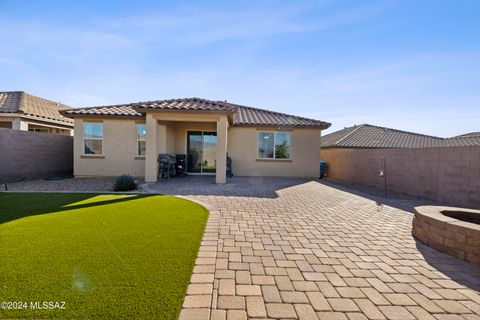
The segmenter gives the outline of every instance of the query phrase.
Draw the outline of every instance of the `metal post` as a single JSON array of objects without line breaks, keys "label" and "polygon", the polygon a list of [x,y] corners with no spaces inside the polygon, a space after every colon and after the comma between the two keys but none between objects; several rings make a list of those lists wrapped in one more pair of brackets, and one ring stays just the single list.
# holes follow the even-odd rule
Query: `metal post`
[{"label": "metal post", "polygon": [[387,177],[386,164],[386,160],[384,156],[383,156],[381,160],[383,165],[383,169],[384,185],[384,196],[387,197]]}]

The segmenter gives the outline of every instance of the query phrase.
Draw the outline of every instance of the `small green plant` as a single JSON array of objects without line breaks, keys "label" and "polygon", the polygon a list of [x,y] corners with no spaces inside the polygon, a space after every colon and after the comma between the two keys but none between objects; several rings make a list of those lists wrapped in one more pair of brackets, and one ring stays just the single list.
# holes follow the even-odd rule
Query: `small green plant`
[{"label": "small green plant", "polygon": [[116,191],[127,191],[136,190],[137,188],[137,184],[132,176],[128,175],[125,174],[118,177],[116,179],[114,183],[113,190]]}]

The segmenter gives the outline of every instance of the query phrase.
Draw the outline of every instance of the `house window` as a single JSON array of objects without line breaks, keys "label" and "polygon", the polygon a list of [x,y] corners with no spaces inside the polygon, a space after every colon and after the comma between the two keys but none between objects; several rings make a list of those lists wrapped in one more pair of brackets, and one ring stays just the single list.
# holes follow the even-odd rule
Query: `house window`
[{"label": "house window", "polygon": [[29,128],[28,131],[33,132],[49,133],[48,132],[48,128]]},{"label": "house window", "polygon": [[84,154],[89,155],[101,155],[103,151],[103,123],[84,123],[83,129],[84,149]]},{"label": "house window", "polygon": [[145,156],[146,154],[146,124],[137,124],[136,128],[137,140],[137,155],[140,156]]},{"label": "house window", "polygon": [[291,159],[291,132],[278,131],[280,132],[258,132],[258,158],[263,159]]}]

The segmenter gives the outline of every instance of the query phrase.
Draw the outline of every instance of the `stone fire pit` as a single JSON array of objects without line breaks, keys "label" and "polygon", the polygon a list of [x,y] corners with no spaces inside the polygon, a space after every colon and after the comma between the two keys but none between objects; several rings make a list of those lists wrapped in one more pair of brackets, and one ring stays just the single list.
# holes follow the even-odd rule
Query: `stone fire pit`
[{"label": "stone fire pit", "polygon": [[435,249],[461,259],[480,265],[480,210],[438,206],[419,206],[414,209],[415,216],[413,220],[412,231],[413,236],[423,243]]}]

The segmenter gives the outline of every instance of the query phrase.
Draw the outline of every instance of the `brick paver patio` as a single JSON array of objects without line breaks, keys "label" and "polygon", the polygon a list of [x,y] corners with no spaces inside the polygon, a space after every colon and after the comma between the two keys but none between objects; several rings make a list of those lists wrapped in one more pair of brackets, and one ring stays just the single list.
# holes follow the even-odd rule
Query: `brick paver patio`
[{"label": "brick paver patio", "polygon": [[186,195],[206,205],[211,212],[181,314],[179,319],[229,319],[440,319],[480,319],[480,267],[456,259],[416,242],[411,235],[412,214],[394,207],[381,205],[378,199],[363,197],[319,182],[294,179],[260,179],[234,178],[231,184],[224,187],[213,185],[209,179],[175,180],[148,186],[147,190]]}]

